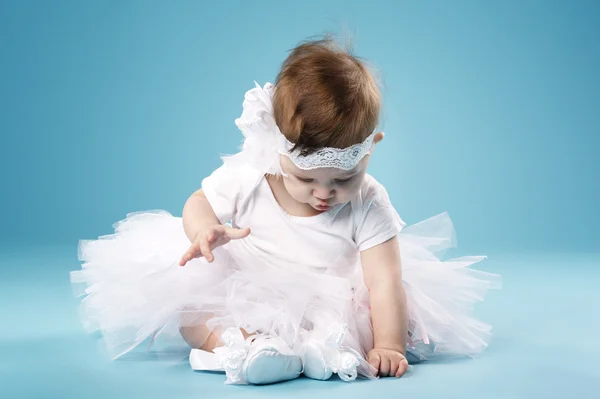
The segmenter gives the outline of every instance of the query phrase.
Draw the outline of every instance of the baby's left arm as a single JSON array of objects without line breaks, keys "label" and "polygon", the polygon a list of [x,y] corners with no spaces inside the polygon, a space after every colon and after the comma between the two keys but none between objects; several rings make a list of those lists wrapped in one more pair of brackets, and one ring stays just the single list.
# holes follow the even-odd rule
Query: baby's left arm
[{"label": "baby's left arm", "polygon": [[405,357],[408,324],[406,296],[402,281],[402,272],[399,246],[396,236],[386,242],[361,252],[361,260],[365,284],[369,290],[374,339],[374,349],[368,353],[368,360],[379,372],[379,376],[394,376],[399,377],[404,374],[408,367],[408,363]]}]

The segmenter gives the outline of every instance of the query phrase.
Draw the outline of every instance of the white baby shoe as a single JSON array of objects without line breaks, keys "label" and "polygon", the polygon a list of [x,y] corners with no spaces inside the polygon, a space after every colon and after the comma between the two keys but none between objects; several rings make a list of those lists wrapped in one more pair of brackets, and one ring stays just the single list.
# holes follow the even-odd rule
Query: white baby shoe
[{"label": "white baby shoe", "polygon": [[250,384],[261,385],[285,381],[298,378],[302,371],[302,362],[300,358],[294,355],[284,341],[277,337],[261,336],[253,336],[245,340],[239,329],[231,328],[224,332],[221,338],[225,345],[210,352],[198,349],[192,349],[190,355],[190,365],[193,370],[212,371],[224,371],[227,377],[226,384]]},{"label": "white baby shoe", "polygon": [[305,351],[303,357],[303,373],[306,377],[317,380],[328,380],[333,375],[333,370],[328,365],[324,357],[323,352],[317,342],[314,341],[305,343]]},{"label": "white baby shoe", "polygon": [[354,381],[357,377],[361,356],[350,348],[342,349],[342,344],[345,337],[346,327],[343,325],[339,326],[332,326],[325,332],[314,330],[309,333],[305,341],[303,358],[304,374],[306,377],[317,380],[328,380],[335,372],[343,381]]}]

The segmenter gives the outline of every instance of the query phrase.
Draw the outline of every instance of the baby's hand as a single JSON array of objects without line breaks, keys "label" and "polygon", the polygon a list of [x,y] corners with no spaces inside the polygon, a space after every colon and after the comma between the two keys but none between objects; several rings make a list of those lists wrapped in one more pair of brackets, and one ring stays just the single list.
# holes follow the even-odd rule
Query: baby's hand
[{"label": "baby's hand", "polygon": [[214,258],[212,250],[227,243],[233,239],[241,239],[247,237],[250,233],[250,228],[239,229],[220,225],[216,225],[207,228],[199,232],[187,251],[182,257],[179,263],[180,266],[184,266],[190,260],[204,256],[208,262],[212,262]]},{"label": "baby's hand", "polygon": [[408,369],[408,361],[402,353],[394,350],[386,349],[379,349],[375,348],[368,353],[367,358],[368,361],[372,366],[378,370],[378,375],[382,377],[389,376],[401,377]]}]

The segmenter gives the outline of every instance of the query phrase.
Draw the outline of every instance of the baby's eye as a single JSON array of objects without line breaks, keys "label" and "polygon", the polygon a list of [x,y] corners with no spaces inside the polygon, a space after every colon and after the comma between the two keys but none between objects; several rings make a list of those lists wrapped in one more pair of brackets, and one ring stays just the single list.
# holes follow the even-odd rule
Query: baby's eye
[{"label": "baby's eye", "polygon": [[313,179],[307,178],[303,178],[296,176],[297,179],[302,182],[309,183],[313,182],[315,180]]},{"label": "baby's eye", "polygon": [[335,179],[335,182],[339,184],[343,184],[347,183],[351,180],[352,180],[353,177],[348,177],[350,178],[342,179]]}]

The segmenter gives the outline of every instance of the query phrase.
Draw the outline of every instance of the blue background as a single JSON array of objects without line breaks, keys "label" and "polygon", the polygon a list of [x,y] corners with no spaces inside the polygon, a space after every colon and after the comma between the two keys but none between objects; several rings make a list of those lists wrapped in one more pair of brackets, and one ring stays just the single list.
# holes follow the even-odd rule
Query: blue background
[{"label": "blue background", "polygon": [[[600,199],[600,2],[354,1],[289,1],[170,2],[146,1],[0,1],[0,236],[1,310],[0,353],[0,397],[96,396],[192,397],[266,395],[271,396],[401,394],[440,397],[551,397],[577,393],[582,397],[595,397],[600,375],[593,357],[600,355],[596,330],[600,324],[592,303],[598,303]],[[95,342],[81,331],[68,282],[68,271],[77,269],[76,240],[111,233],[111,224],[132,211],[161,208],[180,216],[185,200],[220,162],[218,154],[235,152],[242,138],[233,121],[240,115],[243,93],[257,82],[273,81],[288,50],[304,39],[328,31],[350,33],[357,54],[371,61],[383,75],[385,108],[382,126],[387,135],[372,159],[370,173],[385,184],[400,215],[410,224],[447,210],[456,224],[461,254],[491,254],[484,269],[503,273],[506,287],[477,310],[496,327],[496,339],[482,358],[471,363],[422,365],[408,378],[349,385],[302,380],[267,388],[224,388],[222,376],[192,374],[185,364],[165,367],[159,362],[137,361],[109,363],[96,351]]]}]

